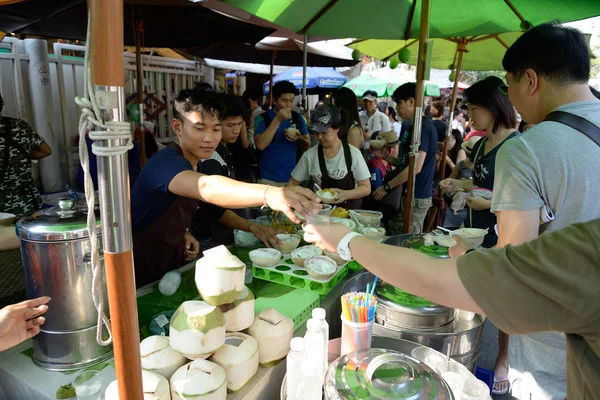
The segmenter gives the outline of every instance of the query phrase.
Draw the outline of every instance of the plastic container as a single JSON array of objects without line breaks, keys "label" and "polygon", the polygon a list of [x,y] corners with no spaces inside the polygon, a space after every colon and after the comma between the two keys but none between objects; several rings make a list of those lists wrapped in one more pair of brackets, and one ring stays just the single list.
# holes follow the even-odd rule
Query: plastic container
[{"label": "plastic container", "polygon": [[234,243],[236,247],[256,248],[261,243],[252,233],[236,229],[233,233],[234,233]]},{"label": "plastic container", "polygon": [[321,209],[315,214],[310,214],[307,221],[308,224],[317,225],[328,225],[330,222],[330,217],[331,209]]},{"label": "plastic container", "polygon": [[328,357],[329,335],[329,326],[326,320],[326,310],[322,308],[316,308],[312,310],[312,318],[320,321],[321,325],[320,331],[324,338],[323,355],[324,375],[327,370],[328,366]]},{"label": "plastic container", "polygon": [[459,396],[463,391],[466,380],[463,376],[455,372],[450,371],[445,372],[439,373],[441,377],[448,385],[457,398],[461,398]]},{"label": "plastic container", "polygon": [[291,350],[288,354],[286,361],[286,367],[287,371],[286,376],[287,377],[286,384],[286,390],[287,400],[299,400],[303,399],[299,396],[298,385],[302,376],[301,371],[303,359],[303,355],[305,348],[305,342],[303,337],[295,337],[290,342],[290,346]]},{"label": "plastic container", "polygon": [[[325,372],[324,366],[325,348],[325,341],[321,329],[321,320],[312,318],[307,321],[307,331],[304,337],[305,342],[304,359],[304,363],[310,366],[311,374],[316,374],[322,384]],[[308,366],[306,366],[308,372]]]},{"label": "plastic container", "polygon": [[350,210],[349,215],[359,224],[366,227],[380,227],[383,215],[380,211],[364,210]]},{"label": "plastic container", "polygon": [[344,218],[340,218],[332,217],[329,221],[333,224],[340,224],[345,226],[349,228],[350,230],[355,231],[357,228],[357,223],[354,221],[350,219]]},{"label": "plastic container", "polygon": [[178,289],[181,283],[181,274],[177,271],[168,271],[159,282],[158,287],[159,292],[164,296],[170,296],[174,294]]},{"label": "plastic container", "polygon": [[445,356],[437,351],[427,347],[417,347],[412,350],[411,355],[414,358],[424,363],[428,366],[434,370],[438,364],[445,361]]},{"label": "plastic container", "polygon": [[100,399],[102,384],[102,379],[99,371],[85,371],[81,373],[73,380],[72,385],[75,390],[76,395],[78,400],[98,400]]},{"label": "plastic container", "polygon": [[489,390],[488,386],[484,383],[477,379],[472,378],[465,380],[463,388],[462,393],[460,398],[464,400],[489,400]]},{"label": "plastic container", "polygon": [[371,227],[365,226],[360,229],[360,233],[361,233],[367,238],[374,241],[378,242],[382,242],[384,238],[386,233],[385,228],[381,227]]},{"label": "plastic container", "polygon": [[345,355],[352,352],[362,350],[367,350],[371,348],[373,325],[373,320],[366,323],[357,323],[349,321],[342,317],[341,318],[342,322],[341,335],[341,355]]}]

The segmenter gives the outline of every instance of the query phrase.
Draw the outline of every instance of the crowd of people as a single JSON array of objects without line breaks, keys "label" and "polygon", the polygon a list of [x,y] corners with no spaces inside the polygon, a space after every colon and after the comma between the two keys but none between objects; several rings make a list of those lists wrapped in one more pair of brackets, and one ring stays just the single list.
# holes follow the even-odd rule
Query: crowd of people
[{"label": "crowd of people", "polygon": [[[406,250],[365,241],[342,226],[306,226],[307,239],[331,251],[349,251],[361,264],[391,284],[441,304],[487,314],[501,329],[495,372],[494,394],[511,390],[516,398],[559,399],[568,398],[593,398],[600,388],[597,378],[600,368],[596,306],[600,235],[600,212],[595,194],[600,186],[600,175],[590,172],[600,157],[600,100],[589,86],[590,64],[586,43],[580,31],[548,23],[526,31],[507,51],[503,61],[507,80],[489,76],[463,91],[464,103],[449,114],[445,100],[434,99],[419,124],[415,124],[416,83],[402,84],[392,95],[394,107],[379,101],[378,93],[368,89],[359,100],[350,89],[342,88],[332,93],[331,101],[317,105],[308,118],[294,110],[297,90],[290,81],[274,84],[272,109],[262,110],[260,91],[249,89],[242,97],[217,93],[206,83],[182,91],[174,101],[172,127],[176,142],[147,154],[149,159],[132,183],[131,208],[137,286],[160,280],[164,273],[198,257],[202,250],[230,241],[233,228],[252,233],[267,246],[279,244],[278,230],[243,218],[234,209],[265,205],[299,223],[293,209],[306,214],[318,207],[315,186],[334,190],[334,203],[344,208],[381,210],[388,235],[404,233],[405,185],[409,178],[409,156],[416,156],[410,233],[423,233],[437,199],[444,204],[443,225],[448,228],[470,227],[488,229],[482,247],[495,250],[471,252],[463,242],[451,249],[452,259],[440,262]],[[30,161],[48,156],[52,150],[25,122],[0,116],[6,158],[0,170],[0,199],[4,211],[22,215],[41,207],[40,195],[32,181]],[[0,315],[0,338],[3,320],[19,313],[19,340],[38,332],[49,298],[5,308]],[[410,148],[413,125],[420,125],[421,133],[417,148]],[[441,155],[446,140],[447,155]]]}]

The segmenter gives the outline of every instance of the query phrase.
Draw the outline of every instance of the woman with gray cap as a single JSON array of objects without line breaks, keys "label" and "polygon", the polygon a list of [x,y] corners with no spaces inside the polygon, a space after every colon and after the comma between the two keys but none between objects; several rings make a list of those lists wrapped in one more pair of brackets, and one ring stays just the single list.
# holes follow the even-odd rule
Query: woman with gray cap
[{"label": "woman with gray cap", "polygon": [[298,186],[304,181],[310,181],[317,184],[324,189],[333,189],[336,193],[333,203],[345,208],[356,209],[361,208],[362,198],[370,195],[370,172],[359,149],[340,139],[340,129],[343,125],[342,114],[338,108],[330,104],[325,104],[315,109],[312,114],[309,129],[318,139],[319,145],[311,148],[305,152],[292,173],[287,186]]}]

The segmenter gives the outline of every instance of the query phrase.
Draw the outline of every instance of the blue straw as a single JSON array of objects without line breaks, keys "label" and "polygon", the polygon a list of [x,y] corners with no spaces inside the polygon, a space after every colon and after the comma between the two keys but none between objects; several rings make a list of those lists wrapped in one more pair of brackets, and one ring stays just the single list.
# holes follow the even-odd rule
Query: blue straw
[{"label": "blue straw", "polygon": [[378,278],[379,277],[375,276],[374,282],[371,288],[370,297],[374,296],[373,295],[374,290],[376,286],[378,279]]}]

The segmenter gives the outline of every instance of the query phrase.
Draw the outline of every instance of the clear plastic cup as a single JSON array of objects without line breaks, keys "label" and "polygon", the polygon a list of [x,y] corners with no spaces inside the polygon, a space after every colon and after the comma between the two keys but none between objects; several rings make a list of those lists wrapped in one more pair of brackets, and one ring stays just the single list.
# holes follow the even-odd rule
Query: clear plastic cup
[{"label": "clear plastic cup", "polygon": [[473,374],[465,366],[451,359],[444,358],[444,360],[436,363],[434,369],[437,373],[442,374],[446,372],[450,372],[455,373],[461,376],[465,379],[473,379]]},{"label": "clear plastic cup", "polygon": [[72,385],[75,390],[76,394],[78,400],[99,400],[101,395],[102,379],[100,376],[98,371],[84,371],[72,380]]},{"label": "clear plastic cup", "polygon": [[341,318],[342,322],[341,337],[341,355],[345,355],[352,352],[362,350],[367,350],[371,348],[373,325],[373,320],[366,323],[359,323],[348,321],[342,316]]},{"label": "clear plastic cup", "polygon": [[479,380],[474,378],[470,378],[465,381],[462,392],[461,398],[465,400],[489,400],[490,389],[486,384]]},{"label": "clear plastic cup", "polygon": [[443,362],[446,357],[440,353],[430,348],[424,346],[420,346],[413,349],[411,353],[411,356],[420,361],[424,363],[432,369],[435,370],[437,364]]},{"label": "clear plastic cup", "polygon": [[455,398],[461,398],[459,397],[463,390],[466,380],[464,377],[457,373],[449,371],[447,371],[440,374],[441,377],[443,378],[450,388],[455,396]]},{"label": "clear plastic cup", "polygon": [[327,225],[331,222],[330,221],[331,208],[330,207],[326,209],[322,209],[318,210],[317,214],[310,214],[308,220],[307,219],[308,224],[319,225]]}]

